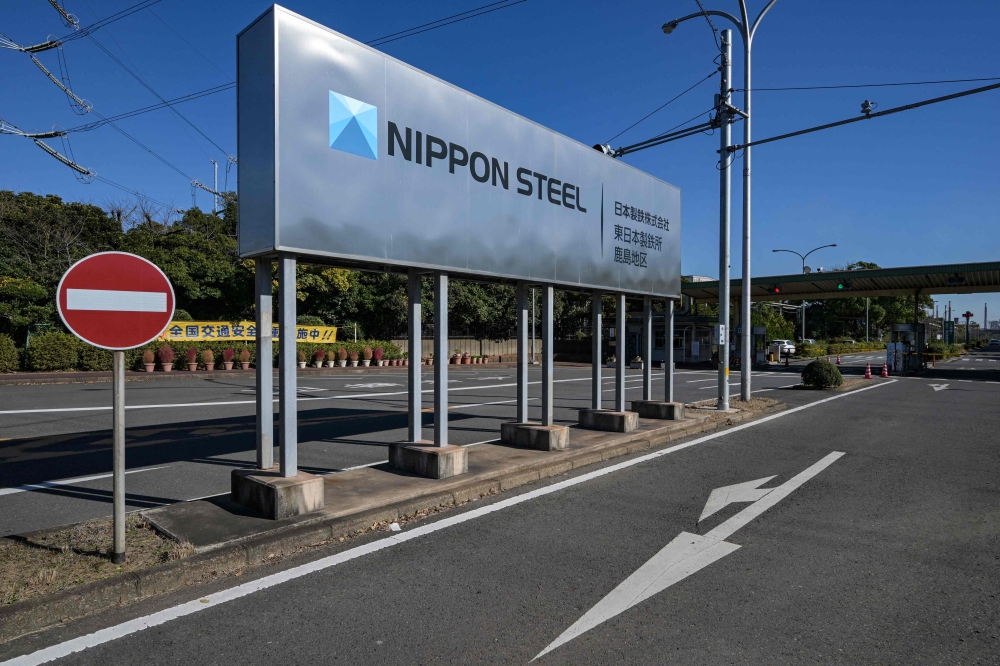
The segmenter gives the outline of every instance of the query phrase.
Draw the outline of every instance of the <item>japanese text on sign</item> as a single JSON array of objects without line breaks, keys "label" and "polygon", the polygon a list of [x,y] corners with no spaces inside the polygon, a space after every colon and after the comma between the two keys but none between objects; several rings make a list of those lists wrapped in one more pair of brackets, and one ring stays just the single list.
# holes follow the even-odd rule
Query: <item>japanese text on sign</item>
[{"label": "japanese text on sign", "polygon": [[[210,341],[214,340],[233,341],[252,341],[256,339],[257,332],[255,322],[249,321],[234,322],[216,321],[172,321],[160,338],[167,341]],[[337,327],[315,326],[299,326],[296,330],[296,340],[303,342],[336,342]],[[274,340],[279,340],[279,327],[274,325],[271,332]]]}]

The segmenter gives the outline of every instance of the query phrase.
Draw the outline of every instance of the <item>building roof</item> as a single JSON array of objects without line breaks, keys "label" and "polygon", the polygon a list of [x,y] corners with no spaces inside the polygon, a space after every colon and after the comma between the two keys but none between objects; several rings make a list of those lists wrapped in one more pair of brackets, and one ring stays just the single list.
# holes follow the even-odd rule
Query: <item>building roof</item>
[{"label": "building roof", "polygon": [[[751,301],[804,300],[817,300],[831,298],[893,296],[919,294],[958,294],[1000,292],[1000,262],[871,269],[759,277],[751,279]],[[682,293],[703,302],[718,301],[719,281],[682,283]],[[731,280],[730,292],[732,299],[742,295],[742,280]]]}]

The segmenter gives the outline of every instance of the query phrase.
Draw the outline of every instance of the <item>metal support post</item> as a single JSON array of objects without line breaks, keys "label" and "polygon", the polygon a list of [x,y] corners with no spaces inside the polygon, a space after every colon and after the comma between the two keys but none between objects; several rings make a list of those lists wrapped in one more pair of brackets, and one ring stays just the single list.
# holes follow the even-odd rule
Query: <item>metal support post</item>
[{"label": "metal support post", "polygon": [[541,425],[545,426],[553,425],[553,385],[554,333],[554,325],[553,321],[554,309],[554,288],[551,284],[542,286],[542,403]]},{"label": "metal support post", "polygon": [[279,282],[280,351],[279,356],[280,450],[280,473],[282,477],[293,477],[297,475],[297,374],[296,315],[296,256],[289,254],[281,254],[279,260],[280,271]]},{"label": "metal support post", "polygon": [[411,268],[408,275],[408,345],[409,353],[408,376],[408,441],[415,442],[422,440],[422,403],[421,352],[422,346],[421,323],[421,275]]},{"label": "metal support post", "polygon": [[273,357],[272,332],[273,320],[271,258],[257,258],[255,262],[256,310],[256,403],[256,462],[258,469],[269,469],[274,465],[273,452],[274,404],[273,397]]},{"label": "metal support post", "polygon": [[621,412],[625,411],[625,386],[626,352],[626,315],[625,311],[626,299],[624,294],[619,293],[615,295],[616,301],[616,354],[617,364],[615,382],[615,411]]},{"label": "metal support post", "polygon": [[870,298],[866,298],[866,342],[870,341],[869,340],[869,318]]},{"label": "metal support post", "polygon": [[440,447],[448,446],[448,292],[448,274],[441,272],[437,272],[434,279],[435,333],[434,346],[435,363],[434,400],[434,445]]},{"label": "metal support post", "polygon": [[643,400],[652,400],[652,351],[653,347],[652,308],[651,297],[645,296],[643,302],[644,306],[643,315],[643,354],[644,359],[643,368]]},{"label": "metal support post", "polygon": [[591,316],[592,324],[592,409],[602,409],[602,319],[602,295],[596,291],[592,296],[592,312]]},{"label": "metal support post", "polygon": [[531,293],[531,364],[536,364],[536,335],[535,324],[536,320],[535,305],[536,301],[535,288],[531,288]]},{"label": "metal support post", "polygon": [[666,348],[665,361],[664,365],[665,369],[665,392],[664,401],[669,402],[674,402],[674,386],[673,382],[674,368],[674,358],[673,354],[674,348],[673,342],[674,322],[674,303],[671,299],[666,302],[665,327],[665,342]]},{"label": "metal support post", "polygon": [[802,341],[804,342],[806,338],[806,327],[805,323],[806,313],[806,303],[807,302],[803,301],[802,306]]},{"label": "metal support post", "polygon": [[528,322],[529,318],[528,297],[529,289],[524,282],[518,282],[517,287],[517,394],[517,422],[523,423],[528,421]]},{"label": "metal support post", "polygon": [[[722,50],[720,98],[718,113],[720,124],[720,245],[719,268],[719,324],[727,333],[730,322],[730,242],[731,156],[729,152],[731,141],[730,113],[726,109],[730,101],[730,96],[732,57],[732,31],[728,29],[722,31]],[[729,360],[728,341],[731,335],[725,335],[718,348],[718,410],[729,410]]]},{"label": "metal support post", "polygon": [[124,396],[125,382],[125,366],[124,351],[113,351],[113,540],[112,563],[123,564],[126,558],[125,543],[125,404]]}]

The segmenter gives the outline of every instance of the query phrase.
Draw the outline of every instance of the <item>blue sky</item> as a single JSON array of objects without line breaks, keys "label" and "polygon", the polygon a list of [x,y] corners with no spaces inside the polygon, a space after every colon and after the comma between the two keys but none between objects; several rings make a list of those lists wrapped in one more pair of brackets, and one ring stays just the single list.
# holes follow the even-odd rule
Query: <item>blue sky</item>
[{"label": "blue sky", "polygon": [[[759,147],[754,154],[754,276],[798,272],[801,263],[794,255],[770,252],[778,247],[804,251],[830,242],[839,246],[810,256],[810,265],[830,267],[864,259],[888,266],[994,261],[1000,256],[998,171],[999,137],[987,122],[1000,99],[1000,91]],[[691,20],[666,37],[658,28],[665,21],[697,10],[696,2],[529,0],[518,6],[385,45],[382,51],[587,144],[603,142],[712,71],[716,49],[706,22]],[[990,1],[876,3],[853,0],[825,3],[780,0],[761,24],[754,45],[754,87],[854,84],[1000,76],[992,27],[1000,23],[1000,3]],[[235,35],[269,5],[257,0],[164,0],[93,35],[167,100],[235,79]],[[717,276],[718,208],[717,137],[697,136],[629,156],[626,161],[683,189],[683,272]],[[754,98],[754,137],[761,138],[855,115],[866,97],[886,108],[983,84],[757,93]],[[108,127],[72,135],[75,159],[109,179],[181,208],[191,205],[189,181]],[[332,2],[289,0],[285,6],[357,39],[368,40],[484,4],[486,0]],[[26,130],[72,127],[94,119],[74,115],[62,93],[21,53],[5,50],[0,116]],[[67,199],[101,203],[124,194],[102,183],[78,184],[70,171],[23,138],[1,135],[0,188],[58,194]],[[105,116],[121,113],[159,101],[88,39],[69,42],[64,50],[74,90]],[[212,182],[211,157],[220,162],[220,188],[225,183],[224,154],[164,110],[123,121],[120,126],[192,178]],[[50,4],[37,0],[5,7],[2,32],[20,44],[31,44],[68,33]],[[235,153],[235,92],[228,91],[176,107],[221,147]],[[717,85],[714,78],[613,142],[615,146],[647,138],[710,108]],[[65,0],[64,6],[85,25],[134,4],[135,0]],[[981,321],[984,301],[989,303],[990,319],[1000,319],[1000,298],[993,295],[951,296],[956,312],[971,309]],[[740,166],[733,182],[733,275],[740,274]],[[738,12],[736,0],[705,0],[706,7]],[[736,42],[735,86],[741,87],[742,49]],[[54,51],[38,56],[51,70],[59,71]],[[750,0],[751,12],[761,10],[764,0]],[[199,205],[209,208],[209,194],[200,193]]]}]

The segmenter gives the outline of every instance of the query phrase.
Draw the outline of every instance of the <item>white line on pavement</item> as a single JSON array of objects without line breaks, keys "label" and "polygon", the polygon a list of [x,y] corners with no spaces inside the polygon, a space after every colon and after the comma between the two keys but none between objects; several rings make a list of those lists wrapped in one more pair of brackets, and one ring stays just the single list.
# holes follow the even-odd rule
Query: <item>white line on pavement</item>
[{"label": "white line on pavement", "polygon": [[33,653],[2,662],[0,666],[36,666],[205,610],[334,566],[417,539],[592,480],[619,471],[743,430],[763,424],[829,402],[894,383],[895,379],[887,382],[826,398],[651,453],[641,456],[460,514],[394,534],[385,538],[273,574],[172,607],[39,650]]},{"label": "white line on pavement", "polygon": [[[0,496],[10,495],[12,494],[67,485],[76,484],[112,477],[112,473],[95,475],[64,480],[48,481],[14,487],[4,488],[0,488]],[[126,471],[125,474],[131,474],[162,469],[170,466],[159,466],[161,467],[148,468]]]}]

